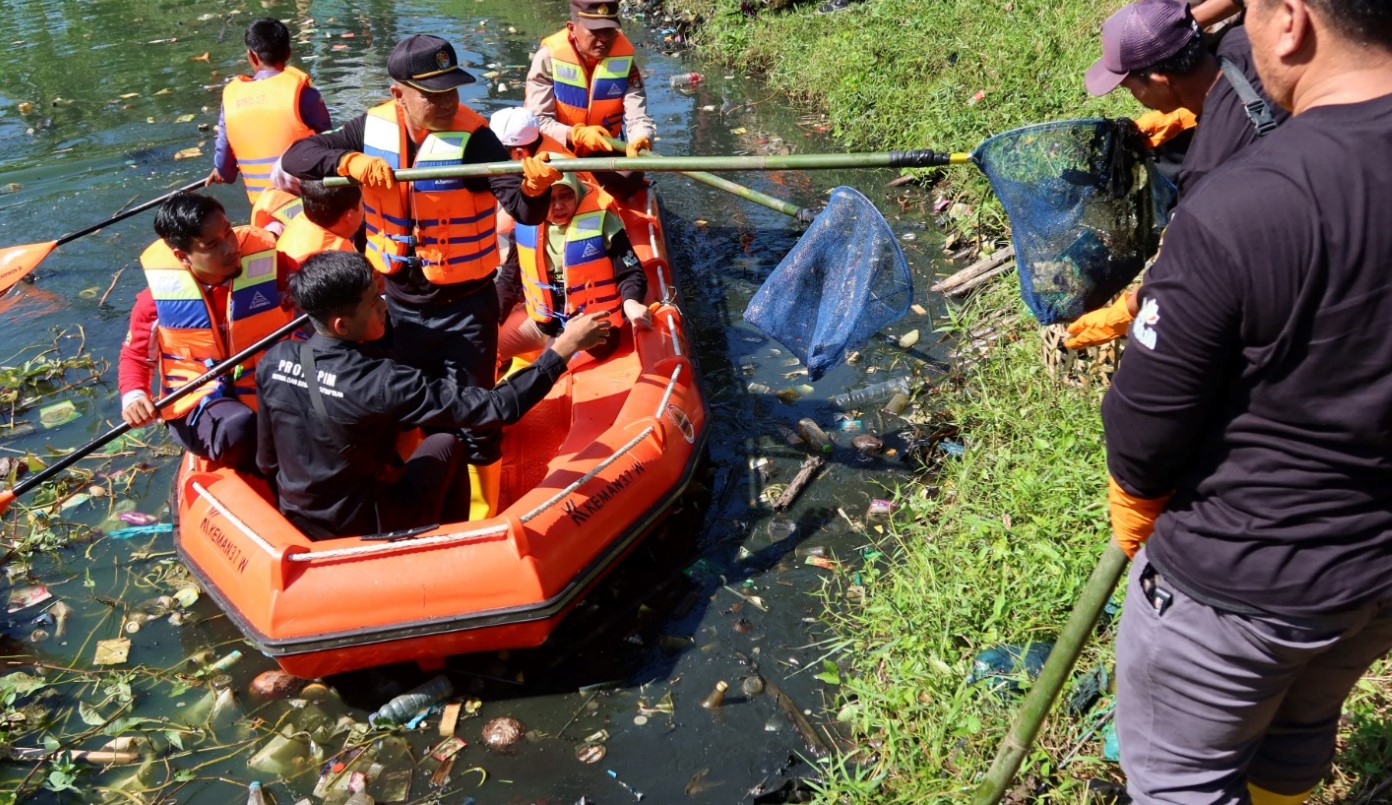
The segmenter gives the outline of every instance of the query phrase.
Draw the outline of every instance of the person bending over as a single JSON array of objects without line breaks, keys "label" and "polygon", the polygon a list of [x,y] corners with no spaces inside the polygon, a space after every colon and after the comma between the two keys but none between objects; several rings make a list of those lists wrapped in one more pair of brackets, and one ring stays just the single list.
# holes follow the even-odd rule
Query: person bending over
[{"label": "person bending over", "polygon": [[281,342],[266,353],[256,384],[260,402],[258,467],[278,490],[280,511],[311,539],[386,532],[467,519],[470,496],[462,441],[454,432],[434,432],[403,462],[395,449],[399,433],[414,428],[493,430],[515,422],[546,395],[574,353],[607,340],[610,322],[600,315],[579,316],[535,363],[492,389],[462,386],[384,357],[365,344],[383,337],[387,323],[387,307],[377,291],[373,268],[365,257],[353,252],[331,251],[312,255],[289,280],[290,296],[315,324],[315,334],[305,342]]}]

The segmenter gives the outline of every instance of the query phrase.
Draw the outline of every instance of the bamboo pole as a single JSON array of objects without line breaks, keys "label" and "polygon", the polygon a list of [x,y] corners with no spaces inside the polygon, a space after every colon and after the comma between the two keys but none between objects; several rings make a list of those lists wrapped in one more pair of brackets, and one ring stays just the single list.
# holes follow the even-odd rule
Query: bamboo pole
[{"label": "bamboo pole", "polygon": [[1044,720],[1069,676],[1103,609],[1129,561],[1125,553],[1114,543],[1109,543],[1096,565],[1039,676],[1030,689],[988,772],[974,795],[971,805],[997,805],[1003,797],[1036,737]]},{"label": "bamboo pole", "polygon": [[1000,266],[1015,256],[1013,245],[993,253],[989,256],[970,265],[945,278],[934,283],[930,288],[933,293],[948,294],[955,293],[958,287]]},{"label": "bamboo pole", "polygon": [[[890,167],[929,167],[970,163],[970,154],[937,152],[925,149],[854,154],[816,154],[729,156],[704,156],[568,158],[552,160],[548,163],[562,172],[595,171],[629,171],[634,170],[660,172],[780,170],[805,170]],[[400,181],[474,177],[520,173],[523,169],[519,161],[509,161],[395,170],[395,178]],[[325,186],[344,186],[354,182],[347,177],[328,177],[324,181]]]}]

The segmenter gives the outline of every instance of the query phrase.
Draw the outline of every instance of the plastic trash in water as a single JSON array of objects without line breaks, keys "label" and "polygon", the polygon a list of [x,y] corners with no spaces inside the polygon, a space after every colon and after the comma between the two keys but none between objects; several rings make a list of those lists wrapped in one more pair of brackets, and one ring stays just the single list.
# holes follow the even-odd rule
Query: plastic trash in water
[{"label": "plastic trash in water", "polygon": [[266,800],[262,785],[259,781],[253,781],[248,787],[248,793],[246,805],[266,805]]},{"label": "plastic trash in water", "polygon": [[841,394],[831,396],[828,401],[834,406],[843,410],[887,400],[897,393],[908,394],[910,390],[910,377],[900,377],[886,381],[869,385]]},{"label": "plastic trash in water", "polygon": [[695,88],[704,78],[700,72],[694,72],[681,73],[671,76],[670,81],[671,88],[675,90],[690,90]]},{"label": "plastic trash in water", "polygon": [[829,437],[821,427],[812,418],[803,418],[797,422],[797,432],[804,442],[815,451],[830,453],[834,451],[834,445]]},{"label": "plastic trash in water", "polygon": [[422,685],[392,699],[369,716],[369,723],[375,727],[387,723],[400,724],[408,721],[419,712],[451,695],[453,689],[450,680],[443,676],[437,676]]},{"label": "plastic trash in water", "polygon": [[169,534],[173,532],[173,525],[166,523],[130,527],[107,532],[107,536],[112,539],[122,540],[136,537]]},{"label": "plastic trash in water", "polygon": [[723,680],[718,680],[710,694],[701,701],[701,707],[708,709],[718,709],[721,705],[728,687],[728,683]]},{"label": "plastic trash in water", "polygon": [[62,426],[78,419],[81,415],[72,401],[64,401],[40,408],[39,415],[42,426],[47,429]]},{"label": "plastic trash in water", "polygon": [[13,614],[48,600],[54,597],[43,584],[22,588],[12,591],[8,600],[7,613]]},{"label": "plastic trash in water", "polygon": [[1020,694],[1022,689],[1016,677],[1023,673],[1031,680],[1035,679],[1041,671],[1055,643],[1044,641],[1030,643],[1024,646],[1007,644],[990,647],[977,654],[972,663],[972,668],[967,680],[968,684],[974,684],[992,679],[991,691],[1001,694]]},{"label": "plastic trash in water", "polygon": [[135,526],[149,526],[158,522],[158,518],[152,515],[136,511],[127,511],[118,514],[119,519]]}]

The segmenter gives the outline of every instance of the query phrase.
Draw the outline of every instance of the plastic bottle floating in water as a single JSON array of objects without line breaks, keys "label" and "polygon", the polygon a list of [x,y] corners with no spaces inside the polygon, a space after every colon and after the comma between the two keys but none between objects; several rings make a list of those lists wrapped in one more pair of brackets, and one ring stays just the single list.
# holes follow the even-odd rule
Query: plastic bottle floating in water
[{"label": "plastic bottle floating in water", "polygon": [[404,723],[421,711],[449,696],[453,690],[450,680],[443,676],[437,676],[426,683],[402,695],[395,697],[369,716],[369,723],[375,726],[382,722]]},{"label": "plastic bottle floating in water", "polygon": [[703,75],[694,71],[692,72],[682,73],[671,76],[670,81],[671,88],[675,90],[693,90],[703,79]]}]

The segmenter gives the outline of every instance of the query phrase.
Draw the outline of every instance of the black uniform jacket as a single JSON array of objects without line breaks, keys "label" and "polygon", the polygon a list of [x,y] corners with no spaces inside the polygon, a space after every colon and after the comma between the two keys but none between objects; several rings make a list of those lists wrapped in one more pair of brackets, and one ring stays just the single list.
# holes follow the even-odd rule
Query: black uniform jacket
[{"label": "black uniform jacket", "polygon": [[[282,342],[268,350],[258,367],[258,465],[262,473],[276,482],[281,512],[312,537],[369,533],[377,529],[376,502],[387,486],[379,478],[394,461],[396,440],[401,431],[417,427],[491,429],[513,423],[544,397],[567,366],[557,353],[547,349],[537,362],[490,390],[458,386],[446,380],[432,379],[416,369],[380,356],[372,347],[317,334],[310,338],[325,410],[338,427],[323,423],[312,404],[299,357],[299,342]],[[340,436],[354,445],[346,454]]]}]

